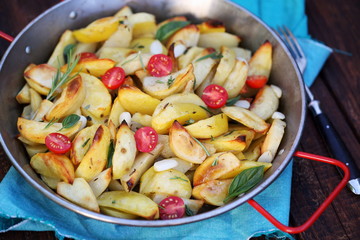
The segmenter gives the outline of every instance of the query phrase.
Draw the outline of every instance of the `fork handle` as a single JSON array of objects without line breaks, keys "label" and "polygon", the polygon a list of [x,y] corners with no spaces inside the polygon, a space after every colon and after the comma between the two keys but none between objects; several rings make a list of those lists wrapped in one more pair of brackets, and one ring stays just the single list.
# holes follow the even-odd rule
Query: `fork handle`
[{"label": "fork handle", "polygon": [[315,100],[309,103],[309,108],[313,111],[311,111],[323,137],[326,142],[328,147],[334,158],[335,158],[344,163],[350,170],[350,180],[360,178],[360,171],[353,159],[346,146],[342,140],[341,140],[340,136],[328,118],[325,113],[322,112],[320,106],[319,101]]}]

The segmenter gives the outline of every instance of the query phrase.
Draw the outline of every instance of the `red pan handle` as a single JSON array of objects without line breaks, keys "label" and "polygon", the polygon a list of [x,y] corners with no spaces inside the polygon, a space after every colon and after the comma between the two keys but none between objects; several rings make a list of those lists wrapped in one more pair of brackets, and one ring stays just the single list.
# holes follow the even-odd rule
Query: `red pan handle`
[{"label": "red pan handle", "polygon": [[2,38],[10,42],[11,42],[15,39],[13,37],[1,31],[0,32],[0,38]]},{"label": "red pan handle", "polygon": [[253,207],[268,220],[275,226],[282,231],[292,234],[296,234],[302,232],[306,230],[314,223],[330,204],[334,199],[347,184],[350,177],[350,173],[348,167],[343,163],[339,161],[334,159],[316,155],[298,151],[299,152],[295,152],[294,156],[307,159],[326,163],[334,165],[342,169],[344,173],[343,179],[341,181],[333,191],[327,198],[313,214],[305,223],[299,226],[295,227],[286,226],[281,223],[276,219],[258,203],[252,199],[248,200],[248,203]]}]

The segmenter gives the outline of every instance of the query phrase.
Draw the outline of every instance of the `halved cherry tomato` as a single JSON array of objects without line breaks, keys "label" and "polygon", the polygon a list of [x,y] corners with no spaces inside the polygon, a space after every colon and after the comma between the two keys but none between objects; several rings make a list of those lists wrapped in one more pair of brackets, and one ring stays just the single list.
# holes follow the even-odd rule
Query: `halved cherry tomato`
[{"label": "halved cherry tomato", "polygon": [[163,54],[155,54],[157,55],[153,55],[150,59],[147,66],[147,69],[151,76],[160,77],[168,75],[171,73],[173,67],[173,63],[172,59],[168,56]]},{"label": "halved cherry tomato", "polygon": [[141,152],[151,152],[156,146],[158,142],[158,135],[156,131],[153,128],[149,127],[142,127],[136,131],[134,136],[135,136],[136,145],[137,149]]},{"label": "halved cherry tomato", "polygon": [[226,89],[221,86],[214,84],[212,84],[208,86],[203,90],[203,94],[201,97],[202,99],[208,107],[216,109],[216,108],[220,108],[225,105],[227,100],[228,100],[228,94],[226,90]]},{"label": "halved cherry tomato", "polygon": [[69,151],[72,145],[71,140],[66,136],[62,134],[58,133],[51,133],[45,137],[45,143],[47,147],[50,151],[55,153],[57,154],[61,154],[65,153]]},{"label": "halved cherry tomato", "polygon": [[159,208],[160,218],[164,220],[167,219],[174,219],[183,217],[185,213],[185,205],[184,201],[180,198],[176,196],[171,196],[162,200],[159,204]]},{"label": "halved cherry tomato", "polygon": [[80,58],[79,61],[86,59],[98,59],[98,58],[94,53],[88,52],[83,52],[78,54]]},{"label": "halved cherry tomato", "polygon": [[246,80],[246,83],[249,87],[259,89],[257,88],[262,88],[266,83],[268,79],[266,76],[260,75],[256,75],[252,76],[248,76]]},{"label": "halved cherry tomato", "polygon": [[114,67],[110,69],[106,71],[106,72],[101,78],[101,79],[105,86],[109,89],[116,89],[118,88],[124,83],[125,79],[125,71],[120,67]]}]

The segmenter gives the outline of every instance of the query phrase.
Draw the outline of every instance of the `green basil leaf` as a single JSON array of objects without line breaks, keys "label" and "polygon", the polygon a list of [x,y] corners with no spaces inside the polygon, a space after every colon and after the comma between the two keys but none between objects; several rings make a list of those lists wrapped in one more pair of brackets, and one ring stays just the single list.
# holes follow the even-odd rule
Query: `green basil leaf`
[{"label": "green basil leaf", "polygon": [[257,166],[259,167],[255,167],[247,169],[238,174],[233,180],[229,188],[228,195],[224,200],[224,203],[228,202],[230,199],[248,191],[258,183],[260,182],[263,177],[264,171],[264,166]]},{"label": "green basil leaf", "polygon": [[193,211],[186,205],[185,206],[185,212],[187,216],[191,216],[195,215]]},{"label": "green basil leaf", "polygon": [[161,26],[157,31],[155,37],[157,39],[160,41],[164,41],[166,40],[177,31],[182,28],[190,24],[190,22],[186,21],[171,21]]},{"label": "green basil leaf", "polygon": [[228,99],[226,102],[226,106],[231,106],[235,104],[241,97],[241,95],[239,95],[233,98]]},{"label": "green basil leaf", "polygon": [[68,116],[62,121],[62,128],[70,128],[76,124],[80,119],[80,116],[79,116],[75,114],[72,114]]},{"label": "green basil leaf", "polygon": [[73,51],[74,53],[74,49],[76,45],[74,44],[70,44],[66,45],[63,51],[64,59],[66,62],[67,64],[68,60],[68,56],[70,56]]}]

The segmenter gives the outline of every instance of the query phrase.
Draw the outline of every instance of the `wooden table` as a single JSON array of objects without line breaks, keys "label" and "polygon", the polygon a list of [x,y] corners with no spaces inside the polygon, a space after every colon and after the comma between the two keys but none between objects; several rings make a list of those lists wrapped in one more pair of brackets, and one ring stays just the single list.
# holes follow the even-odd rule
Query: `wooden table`
[{"label": "wooden table", "polygon": [[[360,53],[359,46],[360,30],[359,26],[360,18],[360,6],[357,0],[340,1],[334,0],[306,0],[306,12],[308,16],[309,30],[311,36],[331,47],[351,53],[353,56],[337,53],[332,54],[325,65],[312,88],[315,95],[322,103],[323,109],[328,115],[360,167],[360,146],[360,105]],[[302,160],[296,160],[294,164],[290,219],[292,226],[302,224],[333,189],[341,179],[336,169],[329,165]],[[309,240],[360,239],[360,197],[345,189],[341,193],[310,229],[303,233],[293,236],[300,240],[304,239]],[[46,9],[57,3],[57,0],[34,0],[30,1],[16,0],[8,1],[0,0],[0,30],[15,36],[33,19]],[[305,128],[299,149],[307,152],[327,156],[331,156],[317,130],[312,117],[308,114]],[[53,232],[9,232],[0,234],[0,240],[11,239],[48,239],[55,239]],[[0,148],[0,180],[4,177],[11,165],[4,152]],[[2,56],[8,45],[6,41],[0,39],[0,56]]]}]

